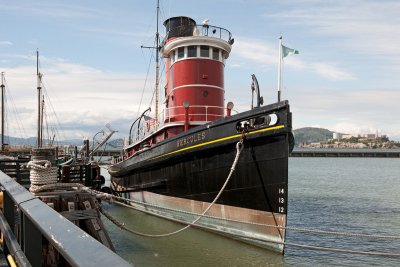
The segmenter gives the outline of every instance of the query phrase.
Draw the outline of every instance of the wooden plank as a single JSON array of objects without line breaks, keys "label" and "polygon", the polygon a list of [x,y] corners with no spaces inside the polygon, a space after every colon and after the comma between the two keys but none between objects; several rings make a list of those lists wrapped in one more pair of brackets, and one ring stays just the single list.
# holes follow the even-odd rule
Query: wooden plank
[{"label": "wooden plank", "polygon": [[[67,201],[68,211],[70,212],[75,211],[75,202],[73,201]],[[79,222],[76,220],[72,220],[72,221],[75,225],[79,226]]]},{"label": "wooden plank", "polygon": [[[55,210],[61,213],[79,227],[111,250],[116,251],[101,220],[100,215],[97,209],[99,205],[95,197],[85,192],[80,192],[78,193],[70,191],[71,192],[55,193],[43,193],[39,195],[42,201],[54,207]],[[86,214],[82,211],[91,211]],[[94,215],[98,218],[93,218]]]},{"label": "wooden plank", "polygon": [[[115,249],[106,231],[104,226],[99,218],[95,219],[93,219],[85,220],[87,225],[90,230],[92,236],[99,240],[102,244],[106,246],[112,250],[115,251]],[[98,205],[97,201],[93,200],[93,196],[88,197],[90,198],[86,198],[86,200],[82,202],[84,209],[88,210],[94,208],[96,208],[96,204]]]}]

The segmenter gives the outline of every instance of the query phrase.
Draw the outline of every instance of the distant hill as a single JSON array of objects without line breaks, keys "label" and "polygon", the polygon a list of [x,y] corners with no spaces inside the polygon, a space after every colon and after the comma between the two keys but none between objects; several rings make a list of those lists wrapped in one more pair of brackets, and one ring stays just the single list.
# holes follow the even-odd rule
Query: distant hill
[{"label": "distant hill", "polygon": [[111,148],[122,149],[124,141],[122,138],[118,138],[120,139],[115,139],[108,142],[106,143],[109,145],[109,149],[111,146]]},{"label": "distant hill", "polygon": [[298,145],[301,143],[308,142],[306,143],[317,142],[326,141],[333,138],[333,132],[327,129],[310,127],[303,127],[305,128],[301,128],[294,130],[294,135],[296,144]]},{"label": "distant hill", "polygon": [[[16,145],[35,146],[37,143],[37,138],[35,137],[24,138],[10,137],[5,135],[4,138],[5,143],[9,144],[10,145]],[[55,141],[55,145],[63,145],[82,146],[83,144],[83,140],[81,139],[71,139],[67,140]],[[122,148],[123,144],[123,139],[113,139],[115,140],[110,140],[107,142],[109,146],[107,147],[110,148],[115,148],[119,149]],[[90,141],[90,145],[92,145],[92,140],[88,140]],[[46,142],[48,141],[44,140],[44,144],[48,143]],[[0,136],[1,138],[1,133]]]},{"label": "distant hill", "polygon": [[[306,127],[294,130],[294,134],[296,145],[303,143],[308,143],[326,141],[333,138],[333,132],[327,129],[310,127]],[[36,137],[24,138],[18,138],[5,136],[5,142],[11,145],[20,145],[35,146],[37,141]],[[83,139],[71,139],[69,140],[64,140],[56,142],[55,145],[66,145],[79,146],[83,145]],[[107,142],[108,145],[107,148],[110,149],[112,148],[119,149],[123,147],[123,139],[119,138],[120,139],[114,139]],[[90,140],[90,145],[92,145],[92,140]]]}]

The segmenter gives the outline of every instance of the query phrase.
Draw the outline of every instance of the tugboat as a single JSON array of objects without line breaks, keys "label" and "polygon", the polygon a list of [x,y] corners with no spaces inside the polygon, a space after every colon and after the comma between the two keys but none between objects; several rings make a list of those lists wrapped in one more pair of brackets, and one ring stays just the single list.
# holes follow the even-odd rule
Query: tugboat
[{"label": "tugboat", "polygon": [[118,193],[123,193],[132,200],[131,205],[144,212],[189,225],[207,209],[220,191],[230,172],[237,151],[236,147],[238,142],[242,142],[242,149],[235,169],[225,189],[210,210],[196,222],[193,226],[219,233],[232,238],[252,243],[282,253],[284,252],[285,230],[287,217],[288,181],[288,156],[293,146],[292,119],[288,101],[280,101],[267,105],[263,105],[258,86],[257,80],[253,74],[252,91],[257,93],[257,104],[248,111],[232,114],[233,102],[224,104],[224,70],[225,62],[229,56],[234,40],[228,30],[205,23],[198,25],[192,18],[181,16],[167,19],[163,24],[166,28],[166,36],[158,50],[166,61],[165,109],[158,114],[157,99],[155,116],[149,118],[147,110],[132,124],[128,144],[124,147],[121,155],[109,169],[112,180],[113,189]]}]

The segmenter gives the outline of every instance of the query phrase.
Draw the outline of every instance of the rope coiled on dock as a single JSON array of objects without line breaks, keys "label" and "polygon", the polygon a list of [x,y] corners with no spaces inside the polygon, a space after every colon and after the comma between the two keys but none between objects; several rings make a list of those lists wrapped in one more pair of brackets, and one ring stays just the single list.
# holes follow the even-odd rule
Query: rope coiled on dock
[{"label": "rope coiled on dock", "polygon": [[26,168],[30,169],[30,179],[31,185],[29,190],[34,193],[41,187],[45,185],[53,184],[57,183],[57,174],[58,168],[56,167],[51,167],[51,162],[47,160],[38,160],[34,161],[29,161]]}]

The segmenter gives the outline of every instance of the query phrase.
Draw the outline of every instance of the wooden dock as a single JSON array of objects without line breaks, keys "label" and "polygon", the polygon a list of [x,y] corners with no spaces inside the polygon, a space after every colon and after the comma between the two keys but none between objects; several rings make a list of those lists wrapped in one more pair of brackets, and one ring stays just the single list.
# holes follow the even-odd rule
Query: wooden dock
[{"label": "wooden dock", "polygon": [[30,174],[28,169],[22,167],[25,165],[29,162],[30,159],[26,158],[21,158],[19,159],[0,159],[0,170],[12,178],[14,178],[19,184],[24,185],[29,185],[30,183],[29,176]]}]

